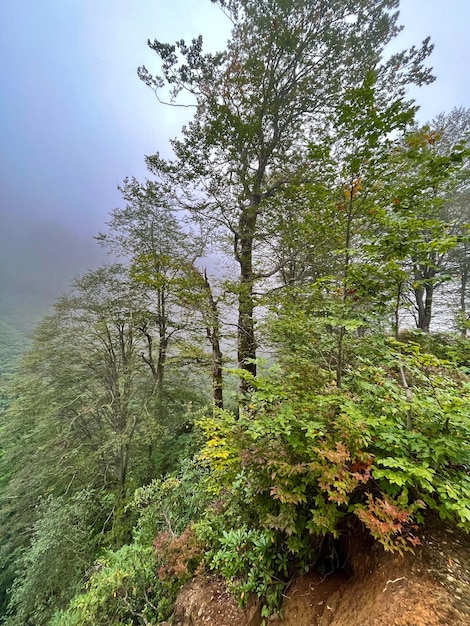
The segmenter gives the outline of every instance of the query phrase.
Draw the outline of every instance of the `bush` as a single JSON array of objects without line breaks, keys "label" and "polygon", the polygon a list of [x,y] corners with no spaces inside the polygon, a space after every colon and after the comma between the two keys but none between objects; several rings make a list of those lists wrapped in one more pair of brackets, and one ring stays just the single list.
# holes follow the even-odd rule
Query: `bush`
[{"label": "bush", "polygon": [[354,370],[345,370],[342,388],[338,390],[332,376],[320,391],[316,381],[309,386],[309,372],[272,370],[266,376],[255,379],[244,373],[254,391],[238,417],[223,411],[200,422],[207,438],[202,458],[210,468],[209,488],[218,500],[215,508],[198,527],[199,534],[209,545],[208,560],[211,567],[223,574],[242,599],[249,590],[268,599],[269,611],[279,602],[283,583],[295,569],[305,571],[317,560],[322,539],[327,535],[334,538],[359,520],[386,550],[407,551],[418,543],[417,526],[422,520],[422,510],[428,506],[466,529],[470,521],[470,427],[468,417],[470,386],[467,377],[433,355],[422,353],[417,344],[402,345],[392,340],[372,346],[373,338],[367,337],[367,357],[358,352]]},{"label": "bush", "polygon": [[156,562],[153,548],[134,544],[124,546],[116,551],[107,551],[95,564],[90,572],[90,577],[83,592],[74,597],[67,610],[57,611],[49,626],[95,626],[99,624],[134,624],[137,617],[144,624],[160,618],[159,602],[161,597],[160,585],[156,575]]},{"label": "bush", "polygon": [[95,563],[83,590],[73,598],[67,610],[57,612],[50,626],[94,626],[98,624],[152,624],[169,618],[178,592],[181,586],[194,572],[202,558],[202,548],[187,525],[198,516],[205,502],[202,490],[198,488],[204,470],[189,459],[182,462],[180,472],[154,481],[145,486],[137,489],[127,509],[128,513],[137,517],[133,532],[134,542],[115,551],[108,550]]},{"label": "bush", "polygon": [[179,471],[160,479],[154,479],[149,484],[135,490],[133,498],[127,508],[138,516],[133,531],[134,539],[143,545],[150,545],[159,532],[168,531],[174,535],[181,534],[189,524],[197,519],[203,511],[207,503],[208,497],[203,487],[203,482],[206,471],[192,459],[183,459]]},{"label": "bush", "polygon": [[84,590],[73,598],[67,610],[57,611],[49,626],[95,626],[99,624],[120,624],[124,625],[141,624],[153,624],[169,618],[172,612],[177,593],[182,585],[194,572],[202,557],[201,549],[192,532],[188,528],[182,535],[173,537],[168,533],[160,533],[152,546],[144,546],[135,542],[116,551],[108,551],[95,562]]}]

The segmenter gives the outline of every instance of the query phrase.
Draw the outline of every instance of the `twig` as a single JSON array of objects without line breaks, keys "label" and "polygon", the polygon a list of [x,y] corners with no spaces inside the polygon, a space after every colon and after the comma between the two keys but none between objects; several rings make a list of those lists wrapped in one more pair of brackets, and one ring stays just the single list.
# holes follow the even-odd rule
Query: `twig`
[{"label": "twig", "polygon": [[411,405],[413,398],[413,393],[408,384],[406,378],[403,366],[404,365],[400,364],[399,369],[402,383],[405,390],[406,398],[409,405],[407,416],[407,430],[412,430],[413,425],[412,422],[412,412]]},{"label": "twig", "polygon": [[395,584],[395,583],[405,579],[407,578],[403,576],[393,580],[388,580],[385,587],[384,587],[383,591],[384,593],[387,589],[389,584]]}]

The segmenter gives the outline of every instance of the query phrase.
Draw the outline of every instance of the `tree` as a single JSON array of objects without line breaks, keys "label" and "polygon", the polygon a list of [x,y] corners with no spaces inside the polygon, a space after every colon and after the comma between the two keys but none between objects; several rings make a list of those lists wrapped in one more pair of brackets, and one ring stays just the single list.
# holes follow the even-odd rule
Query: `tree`
[{"label": "tree", "polygon": [[[336,384],[341,387],[348,335],[353,337],[374,330],[389,312],[396,280],[404,278],[396,263],[383,261],[378,252],[381,248],[381,223],[390,204],[389,177],[390,156],[397,150],[397,139],[413,122],[414,110],[404,101],[381,102],[376,87],[376,74],[370,71],[362,84],[345,92],[342,109],[336,116],[336,125],[310,146],[310,171],[317,182],[298,185],[294,193],[284,192],[289,217],[276,222],[278,242],[288,242],[293,255],[287,266],[290,271],[289,280],[267,300],[278,309],[281,318],[285,309],[292,313],[292,308],[313,318],[319,334],[317,344],[335,372]],[[297,215],[290,214],[291,194],[296,203]]]},{"label": "tree", "polygon": [[260,226],[269,220],[273,206],[272,199],[297,180],[309,180],[307,155],[310,143],[319,128],[330,126],[346,89],[359,84],[370,70],[376,70],[379,99],[394,100],[402,96],[408,83],[422,84],[431,80],[430,72],[421,66],[431,49],[427,39],[420,49],[413,48],[383,61],[384,48],[398,32],[397,14],[390,12],[399,5],[397,0],[338,1],[326,4],[318,0],[221,0],[216,2],[233,23],[232,36],[225,52],[214,55],[202,53],[202,38],[195,39],[189,46],[183,40],[172,46],[156,40],[149,44],[162,60],[163,77],[153,77],[144,67],[139,70],[140,77],[158,92],[164,85],[170,87],[172,100],[183,90],[190,93],[196,101],[196,115],[183,130],[183,138],[172,140],[175,160],[167,162],[157,154],[147,159],[150,171],[178,191],[178,201],[195,215],[228,232],[234,255],[240,270],[237,289],[238,305],[238,360],[241,368],[256,374],[256,349],[254,284],[264,275],[274,273],[277,269],[258,257],[258,246],[263,237]]},{"label": "tree", "polygon": [[42,626],[48,623],[56,607],[65,608],[79,587],[86,571],[92,564],[100,533],[96,526],[105,521],[100,510],[99,500],[94,493],[84,490],[70,498],[64,497],[55,498],[51,496],[40,500],[37,506],[36,517],[32,530],[31,545],[20,557],[16,565],[16,579],[10,591],[10,616],[5,622],[10,626],[20,626],[33,623],[37,626]]},{"label": "tree", "polygon": [[4,532],[17,520],[28,525],[29,514],[40,496],[72,495],[85,487],[104,490],[113,495],[109,519],[116,529],[116,543],[120,542],[122,508],[130,485],[148,475],[148,457],[144,452],[150,443],[159,441],[165,428],[153,416],[154,387],[145,364],[140,357],[142,342],[138,327],[142,307],[139,303],[138,292],[129,282],[119,265],[101,267],[77,279],[74,292],[61,298],[57,304],[53,315],[45,318],[37,330],[34,343],[19,371],[13,390],[15,394],[2,427],[6,450],[2,462],[9,477],[3,499],[3,514],[11,518]]},{"label": "tree", "polygon": [[[470,246],[468,241],[470,218],[469,164],[468,153],[465,153],[462,166],[456,173],[456,179],[451,193],[446,194],[444,203],[441,209],[441,217],[450,225],[450,234],[457,236],[457,243],[449,252],[445,259],[445,265],[444,272],[451,276],[453,284],[457,291],[457,323],[464,336],[467,331],[468,292],[470,284]],[[431,127],[438,137],[436,148],[439,154],[449,153],[457,145],[464,146],[468,150],[470,134],[470,109],[456,108],[449,113],[441,113],[431,122]]]},{"label": "tree", "polygon": [[[165,188],[151,181],[141,184],[135,179],[126,179],[120,189],[127,204],[124,209],[115,209],[111,214],[108,232],[99,234],[98,240],[112,252],[125,258],[130,265],[131,278],[139,284],[147,295],[147,311],[139,328],[147,348],[142,354],[143,359],[150,369],[156,384],[160,405],[164,398],[164,380],[170,353],[172,363],[207,361],[206,357],[198,347],[201,343],[201,337],[205,335],[211,345],[211,363],[215,406],[223,404],[222,379],[223,356],[220,345],[220,322],[217,300],[206,273],[197,267],[196,262],[205,252],[205,242],[203,237],[185,229],[177,217],[171,196]],[[152,329],[154,325],[157,331],[155,339]],[[194,314],[198,312],[200,319],[195,319]]]},{"label": "tree", "polygon": [[[456,191],[467,150],[463,141],[440,146],[440,136],[438,130],[428,126],[416,128],[405,134],[395,153],[389,156],[389,182],[385,181],[389,195],[389,206],[382,216],[382,250],[385,257],[395,258],[409,275],[408,288],[412,295],[417,329],[429,333],[435,291],[443,283],[449,280],[450,254],[466,236],[466,228],[461,220],[453,220],[445,207]],[[404,288],[403,295],[407,296]]]}]

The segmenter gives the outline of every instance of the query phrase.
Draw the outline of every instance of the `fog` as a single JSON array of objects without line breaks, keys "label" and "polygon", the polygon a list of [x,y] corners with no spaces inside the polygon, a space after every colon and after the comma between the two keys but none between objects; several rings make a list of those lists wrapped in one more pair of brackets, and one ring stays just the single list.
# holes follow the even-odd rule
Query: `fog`
[{"label": "fog", "polygon": [[[66,288],[73,276],[102,262],[105,256],[91,237],[103,228],[109,211],[122,203],[116,186],[128,175],[143,180],[146,175],[144,156],[159,151],[169,156],[168,139],[176,134],[188,115],[188,110],[174,110],[158,105],[153,93],[137,79],[136,68],[143,64],[157,72],[157,56],[146,47],[147,39],[156,37],[168,41],[195,36],[202,32],[209,49],[221,48],[228,34],[228,28],[219,10],[208,0],[140,0],[136,3],[125,0],[3,0],[0,7],[2,34],[0,41],[0,263],[0,313],[7,315],[12,324],[23,327],[43,313],[49,303]],[[420,119],[424,121],[455,106],[470,106],[470,70],[465,49],[470,10],[467,0],[402,0],[401,21],[406,25],[397,48],[419,43],[430,34],[437,47],[430,60],[439,79],[433,85],[412,93],[421,106]]]}]

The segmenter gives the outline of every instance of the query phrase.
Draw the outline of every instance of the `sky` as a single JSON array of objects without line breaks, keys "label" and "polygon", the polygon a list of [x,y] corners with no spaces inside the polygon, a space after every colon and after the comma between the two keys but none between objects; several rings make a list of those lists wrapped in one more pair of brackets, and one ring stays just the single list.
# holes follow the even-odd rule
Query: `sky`
[{"label": "sky", "polygon": [[[144,63],[150,70],[158,71],[157,57],[147,46],[147,39],[157,38],[169,42],[202,34],[210,49],[222,48],[229,32],[220,11],[208,0],[0,0],[0,178],[0,230],[15,230],[17,222],[51,221],[80,236],[89,238],[103,228],[109,211],[122,203],[116,186],[127,176],[146,177],[144,156],[159,151],[169,156],[168,139],[177,134],[186,114],[160,106],[153,93],[137,77],[136,68]],[[467,47],[470,0],[401,0],[401,21],[406,27],[400,38],[400,47],[418,44],[429,34],[436,46],[430,61],[438,78],[434,84],[412,94],[421,106],[420,120],[425,121],[456,106],[470,107],[470,55]]]}]

